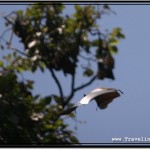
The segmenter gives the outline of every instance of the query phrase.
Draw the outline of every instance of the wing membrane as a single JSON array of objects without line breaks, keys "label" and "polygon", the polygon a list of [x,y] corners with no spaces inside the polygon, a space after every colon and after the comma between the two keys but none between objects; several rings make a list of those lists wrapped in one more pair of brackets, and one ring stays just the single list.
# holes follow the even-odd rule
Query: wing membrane
[{"label": "wing membrane", "polygon": [[107,108],[108,104],[112,102],[115,98],[119,97],[121,95],[116,91],[109,91],[106,93],[104,93],[99,96],[95,97],[95,100],[97,104],[100,109],[104,109]]},{"label": "wing membrane", "polygon": [[100,99],[107,98],[107,93],[109,97],[109,93],[119,93],[114,89],[109,89],[109,90],[106,88],[98,88],[96,89],[95,89],[88,94],[77,103],[78,104],[80,105],[87,104],[91,101],[97,97],[102,98]]}]

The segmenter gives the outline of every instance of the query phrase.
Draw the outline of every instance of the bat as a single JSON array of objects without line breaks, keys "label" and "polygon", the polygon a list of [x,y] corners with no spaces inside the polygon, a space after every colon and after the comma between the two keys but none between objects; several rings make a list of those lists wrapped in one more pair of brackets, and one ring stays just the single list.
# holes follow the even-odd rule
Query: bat
[{"label": "bat", "polygon": [[92,102],[90,101],[95,100],[97,104],[97,105],[100,109],[104,109],[107,108],[108,104],[110,103],[116,98],[120,96],[120,92],[122,94],[124,93],[120,90],[112,88],[97,88],[93,90],[82,98],[78,103],[71,107],[58,113],[58,115],[65,115],[69,114],[73,111],[77,109],[79,106],[89,104],[89,102]]}]

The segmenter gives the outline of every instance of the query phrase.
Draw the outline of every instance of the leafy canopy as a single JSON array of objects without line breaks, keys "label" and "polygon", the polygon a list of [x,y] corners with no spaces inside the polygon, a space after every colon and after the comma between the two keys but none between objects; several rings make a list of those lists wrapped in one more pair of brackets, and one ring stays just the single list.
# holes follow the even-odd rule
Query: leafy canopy
[{"label": "leafy canopy", "polygon": [[[106,14],[112,10],[106,5],[97,6],[93,5],[79,6],[81,5],[75,5],[75,13],[71,15],[63,15],[63,11],[66,7],[60,3],[54,3],[47,5],[43,3],[28,6],[24,12],[22,10],[10,13],[9,15],[3,16],[8,30],[4,31],[0,38],[0,42],[1,50],[7,51],[0,62],[0,99],[1,103],[0,108],[0,143],[9,144],[54,143],[79,143],[78,139],[73,135],[73,131],[68,129],[68,124],[64,123],[64,119],[57,115],[57,112],[71,105],[72,105],[71,101],[76,92],[88,86],[97,79],[100,80],[107,78],[114,79],[113,68],[114,70],[114,61],[113,54],[117,54],[118,50],[117,45],[120,39],[125,38],[120,28],[115,28],[110,32],[101,33],[97,21],[102,18],[103,14]],[[19,75],[23,76],[24,71],[28,71],[34,73],[39,69],[42,71],[48,70],[56,84],[60,94],[51,93],[45,97],[41,98],[40,94],[36,95],[32,95],[34,82],[31,80],[22,79],[21,82],[18,78]],[[71,86],[71,92],[66,96],[63,91],[64,87],[57,76],[58,72],[63,72],[65,77],[71,76],[70,84]],[[90,79],[86,83],[76,86],[77,73],[77,69],[82,70],[83,78]],[[16,36],[24,47],[20,50],[13,40]],[[92,64],[96,65],[98,69],[93,69]],[[75,118],[75,114],[70,114],[69,117]],[[10,37],[6,36],[6,32],[10,32]],[[9,48],[12,51],[8,51]]]}]

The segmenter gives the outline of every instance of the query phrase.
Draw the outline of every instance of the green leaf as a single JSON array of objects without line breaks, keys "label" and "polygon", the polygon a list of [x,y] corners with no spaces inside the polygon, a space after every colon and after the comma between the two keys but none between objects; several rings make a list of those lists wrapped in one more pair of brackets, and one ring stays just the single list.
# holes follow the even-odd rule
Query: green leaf
[{"label": "green leaf", "polygon": [[53,97],[56,103],[59,104],[60,104],[61,100],[59,96],[55,95],[53,95]]},{"label": "green leaf", "polygon": [[88,68],[84,71],[83,75],[88,77],[92,76],[94,72],[92,72],[94,71],[89,68]]},{"label": "green leaf", "polygon": [[61,126],[63,122],[61,121],[63,120],[59,120],[54,124],[59,127],[60,126]]},{"label": "green leaf", "polygon": [[112,45],[108,47],[110,48],[109,49],[112,54],[117,54],[118,53],[118,49],[117,46]]},{"label": "green leaf", "polygon": [[51,103],[51,96],[48,96],[40,100],[40,104],[45,106]]},{"label": "green leaf", "polygon": [[83,8],[79,5],[75,5],[76,12],[77,11],[81,11],[82,9]]},{"label": "green leaf", "polygon": [[112,45],[117,45],[119,42],[120,41],[114,38],[110,38],[112,39],[109,39],[109,44]]},{"label": "green leaf", "polygon": [[17,16],[18,15],[22,15],[21,16],[23,15],[23,11],[21,10],[20,10],[16,11]]},{"label": "green leaf", "polygon": [[95,39],[97,40],[93,40],[91,43],[91,45],[96,47],[101,46],[103,46],[103,40]]},{"label": "green leaf", "polygon": [[77,116],[73,113],[71,113],[68,115],[72,118],[75,118]]},{"label": "green leaf", "polygon": [[117,37],[119,39],[120,39],[123,38],[121,39],[125,38],[124,34],[122,33],[122,29],[118,27],[116,28],[114,28],[111,34],[112,38]]},{"label": "green leaf", "polygon": [[70,138],[73,143],[78,143],[78,141],[76,137],[75,136],[71,136],[71,138]]},{"label": "green leaf", "polygon": [[96,46],[96,48],[99,44],[99,40],[97,38],[95,41],[94,39],[91,43],[92,46]]},{"label": "green leaf", "polygon": [[3,61],[0,61],[0,67],[4,67],[4,65]]}]

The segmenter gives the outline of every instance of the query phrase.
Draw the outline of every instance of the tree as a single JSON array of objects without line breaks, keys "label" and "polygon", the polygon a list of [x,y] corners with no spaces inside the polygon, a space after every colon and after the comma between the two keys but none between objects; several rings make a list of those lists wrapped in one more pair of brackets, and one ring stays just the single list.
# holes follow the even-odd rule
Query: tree
[{"label": "tree", "polygon": [[[76,93],[82,89],[88,86],[96,80],[102,80],[106,78],[114,79],[113,71],[114,67],[114,59],[112,55],[118,52],[117,43],[125,37],[120,28],[115,28],[110,32],[102,33],[97,24],[97,22],[103,15],[111,11],[110,7],[106,5],[97,6],[93,5],[79,6],[81,5],[75,5],[75,13],[72,15],[63,15],[64,5],[60,3],[52,3],[48,5],[41,3],[37,3],[29,6],[25,11],[16,11],[4,16],[3,17],[8,28],[0,37],[0,42],[1,50],[5,50],[10,49],[0,62],[1,71],[0,74],[0,99],[1,103],[0,108],[0,143],[5,144],[42,144],[49,143],[53,144],[72,143],[78,143],[79,141],[67,127],[68,126],[60,116],[56,115],[56,113],[72,105],[71,100]],[[51,93],[41,99],[40,94],[36,95],[32,94],[34,81],[24,79],[20,82],[17,77],[27,71],[34,73],[39,69],[44,73],[47,69],[51,75],[51,79],[55,81],[59,91],[59,95]],[[70,86],[71,84],[71,91],[69,94],[65,95],[63,91],[63,86],[57,76],[58,72],[63,72],[65,78],[66,77],[71,76]],[[90,79],[86,82],[78,86],[75,85],[77,76],[76,72],[78,69],[82,70],[83,78]],[[19,50],[13,41],[15,35],[20,41],[24,48]],[[97,65],[97,69],[92,69],[92,65]],[[75,118],[75,116],[72,112],[69,117]],[[9,32],[10,36],[5,35]]]}]

